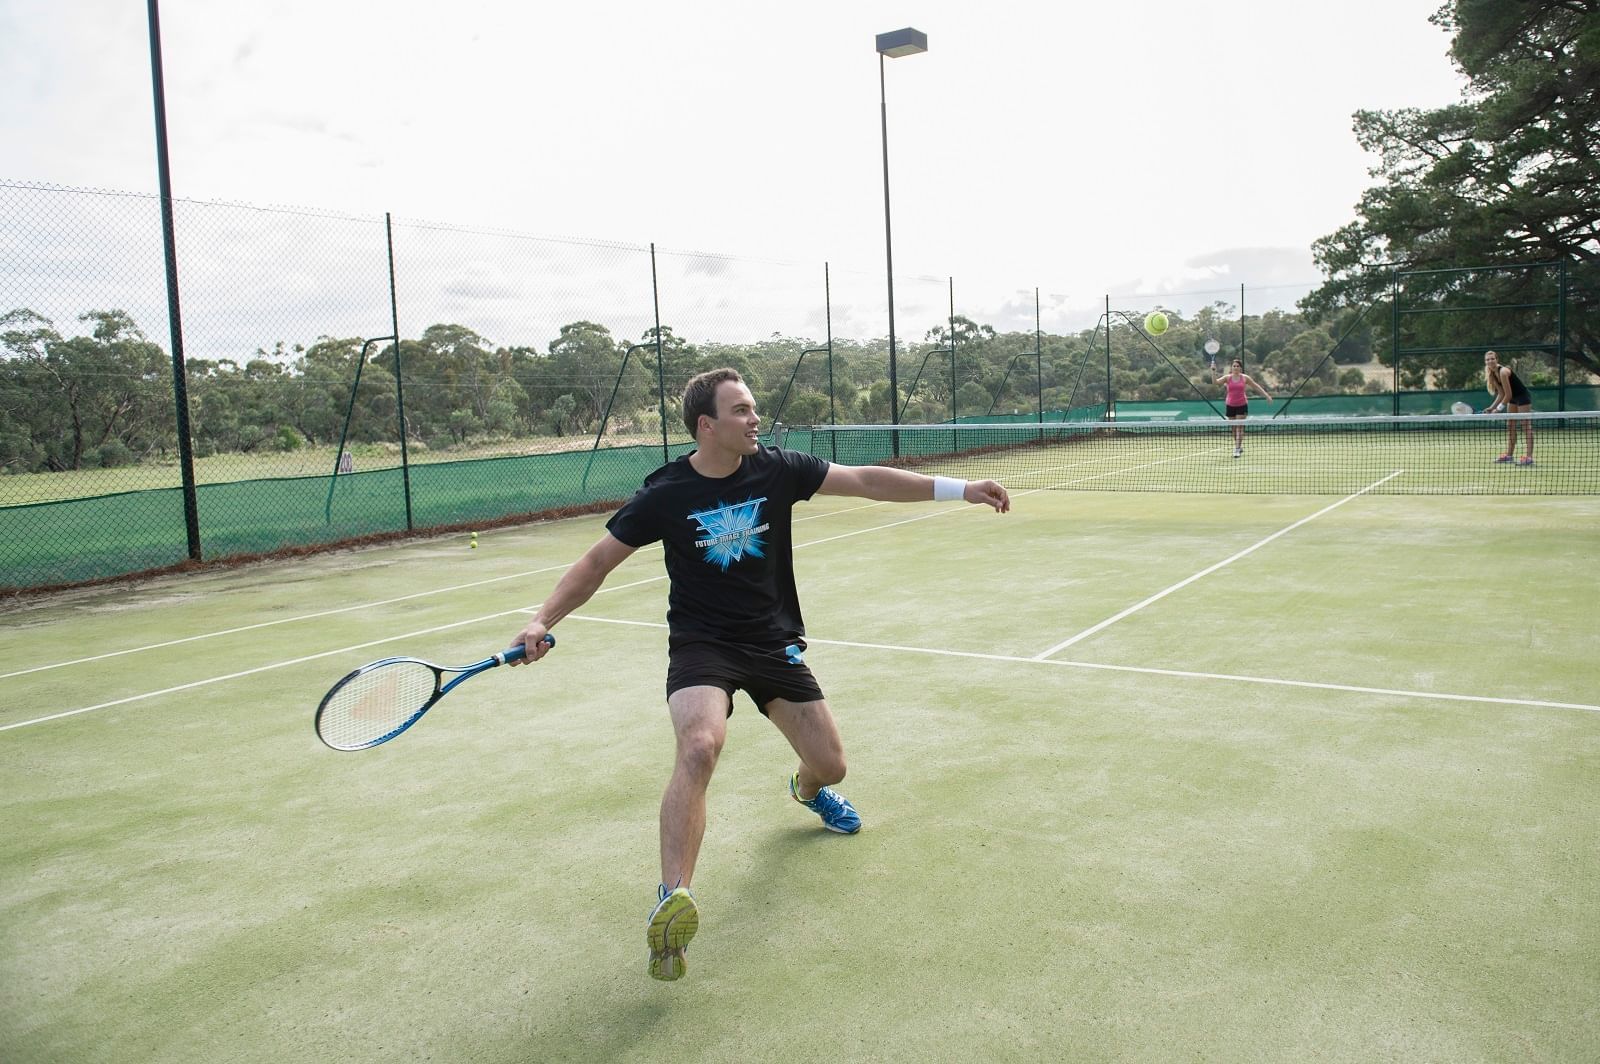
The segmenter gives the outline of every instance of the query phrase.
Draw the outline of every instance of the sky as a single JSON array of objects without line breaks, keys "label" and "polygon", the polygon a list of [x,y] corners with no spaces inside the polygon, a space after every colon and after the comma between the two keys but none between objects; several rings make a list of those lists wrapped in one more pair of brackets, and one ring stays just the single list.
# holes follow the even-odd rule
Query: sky
[{"label": "sky", "polygon": [[[1031,317],[1034,288],[1056,320],[1092,315],[1106,293],[1128,298],[1251,288],[1260,302],[1289,304],[1317,279],[1309,245],[1349,221],[1376,160],[1362,152],[1350,128],[1355,110],[1442,106],[1459,98],[1463,82],[1448,57],[1449,34],[1426,21],[1440,0],[1347,0],[1337,5],[1260,0],[1133,0],[1097,5],[1026,2],[650,2],[570,3],[307,0],[162,0],[161,18],[172,180],[176,197],[406,217],[545,236],[611,241],[883,275],[885,251],[878,33],[911,25],[929,35],[929,52],[885,63],[895,275],[948,281],[968,316]],[[134,0],[0,0],[0,179],[142,193],[157,191],[145,4]]]}]

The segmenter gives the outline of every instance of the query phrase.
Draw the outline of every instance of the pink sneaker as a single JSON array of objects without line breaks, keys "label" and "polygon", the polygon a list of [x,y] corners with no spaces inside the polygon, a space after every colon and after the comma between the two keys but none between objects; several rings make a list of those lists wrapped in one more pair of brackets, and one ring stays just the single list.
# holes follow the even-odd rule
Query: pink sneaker
[{"label": "pink sneaker", "polygon": [[1534,460],[1529,456],[1525,456],[1516,460],[1515,464],[1519,466],[1525,467],[1534,466]]},{"label": "pink sneaker", "polygon": [[1494,459],[1494,463],[1511,463],[1513,460],[1513,456],[1509,453],[1505,453]]}]

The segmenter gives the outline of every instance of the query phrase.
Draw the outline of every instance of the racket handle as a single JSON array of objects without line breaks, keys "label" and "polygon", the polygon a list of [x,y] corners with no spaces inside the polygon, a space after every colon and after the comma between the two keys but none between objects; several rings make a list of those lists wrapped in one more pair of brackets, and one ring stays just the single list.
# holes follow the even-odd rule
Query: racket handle
[{"label": "racket handle", "polygon": [[[523,659],[526,655],[526,646],[519,645],[507,649],[502,655],[502,661],[507,662]],[[557,643],[553,634],[547,632],[541,639],[546,645],[552,647]]]}]

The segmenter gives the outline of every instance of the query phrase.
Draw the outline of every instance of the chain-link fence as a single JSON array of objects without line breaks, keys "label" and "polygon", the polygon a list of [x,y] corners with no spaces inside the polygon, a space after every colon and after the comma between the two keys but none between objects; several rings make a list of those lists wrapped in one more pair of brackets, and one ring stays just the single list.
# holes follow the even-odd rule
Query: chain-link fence
[{"label": "chain-link fence", "polygon": [[[744,373],[768,419],[797,424],[1093,419],[1208,413],[1217,371],[1237,354],[1305,412],[1392,412],[1408,389],[1441,410],[1464,385],[1438,366],[1409,379],[1394,367],[1393,308],[1353,308],[1319,322],[1276,309],[1245,313],[1247,297],[1266,305],[1285,294],[1243,289],[1106,298],[1099,320],[1073,324],[1058,298],[1019,288],[1004,306],[983,313],[970,307],[958,278],[895,277],[896,365],[889,373],[886,283],[880,274],[603,241],[550,238],[405,219],[179,200],[173,206],[201,558],[236,558],[384,535],[510,520],[528,514],[601,505],[627,496],[657,463],[691,446],[676,399],[693,373],[728,364]],[[3,181],[0,188],[0,588],[52,586],[175,565],[188,560],[159,204],[156,197]],[[1528,383],[1558,393],[1568,409],[1597,407],[1594,376],[1566,365],[1560,381],[1540,367]],[[1171,330],[1150,338],[1138,324],[1158,304],[1170,310]]]}]

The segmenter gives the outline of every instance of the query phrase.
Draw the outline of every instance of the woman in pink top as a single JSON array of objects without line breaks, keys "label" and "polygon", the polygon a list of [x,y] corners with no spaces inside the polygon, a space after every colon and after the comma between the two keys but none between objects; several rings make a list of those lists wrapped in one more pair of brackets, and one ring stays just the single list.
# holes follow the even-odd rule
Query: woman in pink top
[{"label": "woman in pink top", "polygon": [[1228,420],[1239,422],[1233,429],[1235,444],[1234,458],[1241,457],[1244,429],[1242,422],[1248,414],[1247,387],[1255,390],[1269,402],[1273,399],[1253,378],[1243,372],[1241,359],[1235,358],[1228,376],[1216,379],[1216,383],[1226,385],[1225,413]]}]

